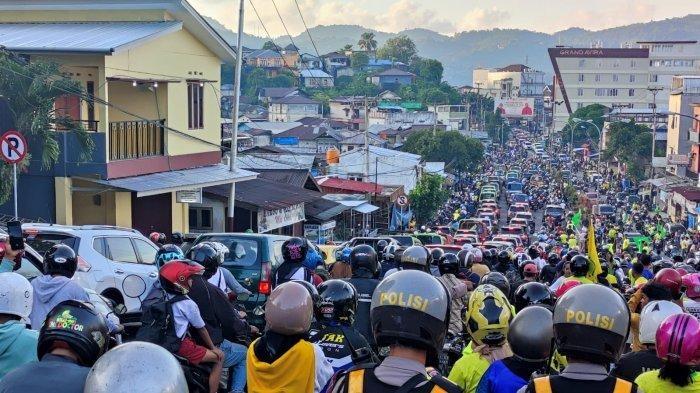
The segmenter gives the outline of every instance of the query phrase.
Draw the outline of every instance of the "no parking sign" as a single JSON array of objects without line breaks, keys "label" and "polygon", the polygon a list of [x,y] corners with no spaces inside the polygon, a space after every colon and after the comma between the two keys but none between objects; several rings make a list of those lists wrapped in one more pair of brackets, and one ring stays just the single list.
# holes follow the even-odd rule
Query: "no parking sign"
[{"label": "no parking sign", "polygon": [[28,150],[28,146],[26,140],[20,132],[13,130],[9,130],[0,137],[0,158],[6,162],[13,165],[13,178],[14,200],[14,210],[15,220],[18,216],[17,170],[17,163],[22,161],[26,156]]}]

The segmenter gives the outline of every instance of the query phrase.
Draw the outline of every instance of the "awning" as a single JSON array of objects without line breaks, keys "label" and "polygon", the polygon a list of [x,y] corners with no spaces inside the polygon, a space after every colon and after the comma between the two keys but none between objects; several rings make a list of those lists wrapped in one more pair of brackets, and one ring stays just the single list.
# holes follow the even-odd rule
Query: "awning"
[{"label": "awning", "polygon": [[363,204],[353,208],[353,210],[363,214],[368,214],[373,212],[379,209],[379,207],[368,203]]},{"label": "awning", "polygon": [[307,217],[315,218],[319,221],[326,221],[351,208],[342,204],[322,198],[319,198],[305,205]]},{"label": "awning", "polygon": [[119,189],[136,192],[138,198],[177,191],[195,189],[214,186],[255,179],[258,173],[240,169],[235,172],[230,172],[229,167],[222,164],[216,165],[157,173],[110,180],[100,180],[85,178],[85,180]]}]

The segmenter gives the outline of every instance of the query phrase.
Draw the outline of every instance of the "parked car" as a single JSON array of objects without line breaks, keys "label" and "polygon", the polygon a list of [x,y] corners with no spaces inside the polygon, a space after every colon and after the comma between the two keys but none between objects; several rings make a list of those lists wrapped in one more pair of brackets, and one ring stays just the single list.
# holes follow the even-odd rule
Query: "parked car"
[{"label": "parked car", "polygon": [[258,326],[264,325],[264,318],[253,311],[259,306],[263,306],[271,290],[272,279],[276,270],[283,261],[282,250],[282,244],[290,237],[278,235],[238,233],[212,233],[200,235],[195,241],[193,245],[206,241],[213,241],[223,243],[229,250],[229,254],[224,258],[223,267],[231,271],[240,284],[253,293],[247,300],[241,302],[245,308],[252,323]]},{"label": "parked car", "polygon": [[409,247],[415,245],[422,245],[422,243],[412,235],[405,234],[403,235],[392,235],[391,238],[395,240],[400,246],[405,247]]},{"label": "parked car", "polygon": [[112,226],[98,225],[70,226],[32,223],[22,225],[27,243],[42,255],[54,245],[64,244],[72,248],[78,256],[78,269],[73,279],[85,288],[90,289],[118,304],[123,304],[128,314],[139,313],[141,309],[141,301],[138,297],[149,290],[158,277],[155,259],[158,248],[151,241],[136,230]]}]

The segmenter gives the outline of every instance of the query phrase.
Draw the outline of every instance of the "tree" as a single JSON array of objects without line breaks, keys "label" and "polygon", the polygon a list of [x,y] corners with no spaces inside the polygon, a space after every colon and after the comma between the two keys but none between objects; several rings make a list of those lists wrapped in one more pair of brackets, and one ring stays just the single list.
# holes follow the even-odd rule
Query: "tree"
[{"label": "tree", "polygon": [[409,198],[411,202],[411,207],[415,216],[416,220],[419,225],[425,224],[432,220],[440,207],[442,207],[449,197],[450,192],[443,187],[444,181],[441,176],[433,174],[423,174],[416,186],[409,194]]},{"label": "tree", "polygon": [[341,51],[344,52],[352,51],[353,46],[350,44],[346,44],[342,49],[341,47]]},{"label": "tree", "polygon": [[360,39],[358,42],[358,46],[365,51],[370,52],[374,52],[377,48],[378,45],[375,39],[375,34],[372,32],[363,32]]},{"label": "tree", "polygon": [[411,62],[410,71],[422,78],[425,82],[437,84],[441,83],[443,72],[443,66],[441,62],[434,59],[416,58]]},{"label": "tree", "polygon": [[[82,99],[85,95],[79,82],[63,76],[59,64],[33,59],[29,63],[17,58],[12,54],[2,51],[0,55],[0,91],[7,107],[10,119],[5,119],[34,143],[40,144],[34,149],[41,152],[40,162],[43,169],[49,169],[57,162],[60,154],[60,147],[57,140],[61,134],[55,130],[75,134],[81,146],[81,159],[86,160],[90,158],[94,147],[94,142],[78,119],[73,119],[54,107],[56,101],[68,95],[79,95]],[[12,182],[6,180],[11,178],[12,166],[2,163],[0,169],[0,203],[4,203],[9,198]],[[29,154],[19,166],[24,167],[29,165],[31,158]]]},{"label": "tree", "polygon": [[606,159],[616,158],[627,165],[627,172],[633,179],[637,180],[642,178],[644,174],[644,168],[651,164],[652,131],[649,127],[631,122],[614,122],[609,125],[609,130],[607,134],[606,148],[603,153],[603,158]]},{"label": "tree", "polygon": [[507,140],[511,130],[509,124],[504,119],[501,115],[501,113],[492,109],[488,112],[485,107],[484,114],[484,118],[485,130],[491,138],[495,143],[500,143]]},{"label": "tree", "polygon": [[272,41],[270,40],[271,41],[266,41],[263,45],[262,49],[267,50],[280,51],[281,49],[279,46]]},{"label": "tree", "polygon": [[366,66],[369,62],[369,57],[366,53],[362,52],[355,52],[350,56],[351,62],[353,69],[358,70],[359,70]]},{"label": "tree", "polygon": [[564,127],[562,131],[562,137],[565,143],[570,143],[571,139],[571,127],[573,127],[573,131],[574,146],[587,142],[597,145],[599,140],[599,136],[593,126],[587,126],[584,124],[576,124],[572,119],[591,120],[602,132],[604,120],[604,116],[607,112],[608,108],[600,104],[593,104],[578,109],[570,116],[569,121]]},{"label": "tree", "polygon": [[483,159],[484,149],[483,145],[477,140],[472,138],[468,138],[456,131],[438,132],[433,134],[432,130],[423,130],[412,134],[408,137],[403,147],[404,151],[420,155],[427,161],[445,162],[446,166],[446,170],[452,173],[459,173],[476,169]]},{"label": "tree", "polygon": [[407,35],[401,35],[396,37],[391,38],[378,50],[377,55],[378,57],[408,64],[410,61],[417,53],[416,45]]}]

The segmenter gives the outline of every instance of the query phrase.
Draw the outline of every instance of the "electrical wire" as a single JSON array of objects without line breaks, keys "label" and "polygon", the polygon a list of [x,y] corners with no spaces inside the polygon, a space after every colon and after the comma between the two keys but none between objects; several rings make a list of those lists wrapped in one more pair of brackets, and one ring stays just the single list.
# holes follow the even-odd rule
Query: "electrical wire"
[{"label": "electrical wire", "polygon": [[296,5],[296,7],[298,11],[302,21],[305,29],[315,51],[319,59],[319,61],[321,60],[321,56],[319,52],[315,42],[311,35],[307,25],[304,18],[300,7],[297,0],[293,0]]}]

